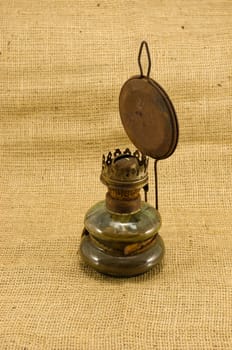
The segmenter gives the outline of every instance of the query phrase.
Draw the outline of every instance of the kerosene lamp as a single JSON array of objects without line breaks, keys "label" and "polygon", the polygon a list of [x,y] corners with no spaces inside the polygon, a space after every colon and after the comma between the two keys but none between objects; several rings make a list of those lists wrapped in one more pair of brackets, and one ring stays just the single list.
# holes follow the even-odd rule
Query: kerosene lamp
[{"label": "kerosene lamp", "polygon": [[[163,241],[158,232],[161,226],[161,219],[158,208],[157,162],[170,156],[175,150],[178,139],[178,126],[176,113],[169,97],[159,84],[150,78],[151,62],[150,55],[147,43],[143,41],[140,47],[138,58],[138,62],[141,74],[133,77],[126,81],[121,90],[119,100],[119,107],[122,123],[128,136],[137,149],[133,152],[129,149],[122,150],[118,149],[103,156],[101,174],[100,178],[103,184],[107,186],[107,191],[105,200],[98,202],[87,211],[84,221],[84,228],[81,239],[80,252],[84,261],[96,270],[105,274],[124,277],[134,276],[145,272],[161,262],[165,250]],[[155,188],[156,203],[154,207],[147,202],[148,182],[148,163],[149,157],[154,158]],[[141,62],[141,56],[144,46],[146,50],[148,61],[148,74],[144,75]],[[140,193],[143,188],[146,200],[142,201]]]}]

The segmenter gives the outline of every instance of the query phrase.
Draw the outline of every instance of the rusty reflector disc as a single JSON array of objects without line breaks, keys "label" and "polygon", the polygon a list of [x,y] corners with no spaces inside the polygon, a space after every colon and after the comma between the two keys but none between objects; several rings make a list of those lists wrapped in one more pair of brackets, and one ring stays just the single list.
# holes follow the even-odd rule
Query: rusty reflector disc
[{"label": "rusty reflector disc", "polygon": [[174,151],[176,147],[178,139],[178,126],[176,114],[173,105],[165,91],[153,80],[150,78],[137,76],[128,80],[123,86],[120,93],[119,104],[120,116],[125,130],[133,144],[144,154],[156,159],[163,159],[169,157]]},{"label": "rusty reflector disc", "polygon": [[[123,86],[120,93],[119,102],[119,107],[121,119],[125,130],[133,144],[144,154],[158,160],[167,158],[173,153],[177,145],[178,139],[178,124],[175,111],[171,101],[167,94],[159,84],[149,77],[151,68],[151,61],[150,54],[147,42],[144,40],[141,44],[138,57],[138,62],[140,70],[140,76],[136,76],[129,79]],[[147,75],[144,75],[141,60],[142,51],[145,46],[148,63]]]}]

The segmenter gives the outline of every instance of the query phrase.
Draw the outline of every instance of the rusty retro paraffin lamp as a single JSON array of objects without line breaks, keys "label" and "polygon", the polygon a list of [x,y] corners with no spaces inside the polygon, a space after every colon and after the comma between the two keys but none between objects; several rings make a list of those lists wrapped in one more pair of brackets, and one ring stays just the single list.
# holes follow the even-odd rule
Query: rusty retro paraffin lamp
[{"label": "rusty retro paraffin lamp", "polygon": [[[117,149],[103,158],[101,175],[100,179],[108,188],[105,200],[97,203],[87,211],[84,221],[84,229],[81,240],[80,251],[83,260],[99,272],[115,276],[134,276],[145,272],[160,262],[164,254],[164,243],[158,232],[161,225],[161,221],[158,206],[157,161],[171,156],[176,147],[178,140],[178,126],[176,114],[170,98],[159,84],[150,78],[151,62],[150,55],[147,43],[143,41],[140,47],[138,58],[138,62],[140,70],[140,75],[134,76],[125,82],[120,92],[119,103],[120,114],[123,126],[132,143],[138,148],[133,153],[129,149],[123,150]],[[155,190],[156,203],[155,208],[147,203],[148,179],[148,157],[154,158]],[[148,69],[145,76],[141,62],[141,55],[144,47],[146,51],[148,60]],[[140,190],[144,189],[145,201],[141,201]]]}]

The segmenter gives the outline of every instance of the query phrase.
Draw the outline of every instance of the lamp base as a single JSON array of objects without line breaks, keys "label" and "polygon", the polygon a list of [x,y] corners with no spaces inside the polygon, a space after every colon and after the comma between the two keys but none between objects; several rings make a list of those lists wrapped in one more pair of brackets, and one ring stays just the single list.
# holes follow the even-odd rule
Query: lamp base
[{"label": "lamp base", "polygon": [[80,252],[83,259],[88,265],[92,267],[99,272],[109,275],[120,277],[129,277],[138,275],[146,272],[159,263],[160,263],[164,255],[165,249],[163,241],[160,235],[158,233],[153,241],[146,250],[136,254],[127,256],[119,256],[111,254],[100,247],[96,245],[94,241],[89,234],[85,229],[82,238],[80,248]]}]

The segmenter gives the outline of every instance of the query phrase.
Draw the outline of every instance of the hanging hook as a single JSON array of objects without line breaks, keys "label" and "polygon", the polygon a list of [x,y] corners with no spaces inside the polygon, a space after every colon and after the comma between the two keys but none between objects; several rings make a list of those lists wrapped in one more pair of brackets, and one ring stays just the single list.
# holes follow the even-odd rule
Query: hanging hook
[{"label": "hanging hook", "polygon": [[148,63],[148,67],[146,76],[148,79],[150,74],[151,68],[151,59],[148,45],[146,41],[142,41],[139,51],[138,58],[138,63],[140,70],[141,77],[143,77],[144,76],[143,71],[142,65],[141,62],[141,57],[143,49],[144,45],[145,46],[147,55]]}]

